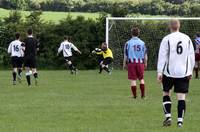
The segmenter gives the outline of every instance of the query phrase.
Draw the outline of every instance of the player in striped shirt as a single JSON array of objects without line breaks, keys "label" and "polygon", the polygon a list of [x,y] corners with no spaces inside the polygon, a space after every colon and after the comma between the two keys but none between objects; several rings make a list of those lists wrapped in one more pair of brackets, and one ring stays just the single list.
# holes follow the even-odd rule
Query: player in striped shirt
[{"label": "player in striped shirt", "polygon": [[135,27],[132,30],[132,38],[125,44],[124,53],[124,57],[123,68],[126,68],[128,63],[128,78],[131,82],[131,91],[132,89],[133,98],[136,98],[137,96],[137,91],[136,93],[137,87],[136,81],[139,80],[140,80],[140,86],[141,94],[141,98],[144,98],[145,96],[145,89],[144,72],[145,68],[147,68],[147,61],[148,59],[147,54],[147,50],[144,42],[139,38],[140,32],[139,28]]},{"label": "player in striped shirt", "polygon": [[196,47],[195,52],[195,69],[194,67],[195,73],[195,78],[198,79],[199,79],[199,72],[200,58],[200,33],[198,33],[196,34],[195,43],[195,49]]}]

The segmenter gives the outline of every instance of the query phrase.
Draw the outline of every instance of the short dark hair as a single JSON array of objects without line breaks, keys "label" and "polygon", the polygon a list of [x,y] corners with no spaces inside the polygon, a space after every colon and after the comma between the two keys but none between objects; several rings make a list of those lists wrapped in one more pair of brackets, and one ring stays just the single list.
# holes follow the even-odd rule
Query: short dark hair
[{"label": "short dark hair", "polygon": [[133,27],[131,31],[133,37],[134,36],[139,36],[140,34],[140,29],[137,27]]},{"label": "short dark hair", "polygon": [[33,31],[30,27],[27,31],[28,35],[32,35],[33,33]]},{"label": "short dark hair", "polygon": [[64,40],[68,40],[69,38],[69,36],[64,36]]},{"label": "short dark hair", "polygon": [[15,38],[18,39],[20,38],[20,33],[15,33]]}]

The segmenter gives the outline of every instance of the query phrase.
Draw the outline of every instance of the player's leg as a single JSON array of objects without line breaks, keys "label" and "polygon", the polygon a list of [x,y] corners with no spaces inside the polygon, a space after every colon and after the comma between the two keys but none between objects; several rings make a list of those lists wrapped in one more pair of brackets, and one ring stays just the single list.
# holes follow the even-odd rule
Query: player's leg
[{"label": "player's leg", "polygon": [[36,58],[32,58],[30,63],[30,67],[32,71],[32,73],[34,77],[35,81],[35,85],[39,84],[38,83],[38,73],[36,67]]},{"label": "player's leg", "polygon": [[140,81],[140,88],[141,94],[141,98],[145,98],[145,87],[144,74],[145,67],[144,64],[137,64],[137,68],[136,66],[137,71],[137,75]]},{"label": "player's leg", "polygon": [[32,72],[35,80],[35,85],[39,84],[38,83],[38,73],[36,68],[32,68]]},{"label": "player's leg", "polygon": [[67,61],[67,63],[71,72],[71,74],[73,74],[75,70],[76,73],[76,68],[73,64],[72,61]]},{"label": "player's leg", "polygon": [[141,94],[141,98],[145,98],[145,83],[144,79],[141,79],[140,82],[140,88]]},{"label": "player's leg", "polygon": [[133,98],[137,98],[137,87],[136,80],[130,80],[131,82],[131,89],[133,97]]},{"label": "player's leg", "polygon": [[171,108],[172,104],[170,96],[170,92],[174,84],[174,79],[170,77],[168,77],[164,75],[163,76],[163,81],[162,79],[163,89],[163,109],[165,117],[165,120],[163,122],[163,126],[170,126],[171,124]]},{"label": "player's leg", "polygon": [[112,59],[110,58],[105,58],[103,61],[102,65],[102,69],[106,71],[106,72],[110,74],[111,72],[109,68],[108,69],[108,65],[112,62]]},{"label": "player's leg", "polygon": [[16,85],[16,80],[17,72],[17,68],[15,68],[17,67],[13,68],[12,77],[13,75],[13,85]]},{"label": "player's leg", "polygon": [[136,73],[135,64],[133,64],[129,63],[128,66],[128,78],[131,82],[131,89],[133,98],[136,98],[137,96],[137,88],[136,83],[137,77]]},{"label": "player's leg", "polygon": [[27,57],[25,57],[24,62],[24,64],[26,72],[26,78],[28,86],[32,85],[31,84],[31,78],[30,77],[32,73],[31,74],[30,67],[30,63],[31,63],[29,58]]},{"label": "player's leg", "polygon": [[177,108],[178,112],[178,119],[177,123],[178,127],[182,127],[183,123],[183,120],[186,108],[186,104],[185,100],[186,94],[182,93],[177,93],[178,104]]},{"label": "player's leg", "polygon": [[19,58],[18,59],[18,66],[17,70],[18,76],[17,74],[18,80],[21,84],[22,77],[21,75],[22,73],[22,67],[23,61],[21,57]]},{"label": "player's leg", "polygon": [[25,67],[26,73],[26,78],[28,86],[32,85],[31,84],[31,78],[30,77],[32,73],[30,72],[30,68],[29,67]]},{"label": "player's leg", "polygon": [[101,75],[103,68],[102,67],[103,61],[101,61],[99,67],[99,72]]},{"label": "player's leg", "polygon": [[195,69],[194,67],[195,74],[195,78],[198,79],[199,77],[199,61],[195,61]]},{"label": "player's leg", "polygon": [[177,121],[178,127],[182,127],[183,123],[183,120],[186,109],[186,101],[185,103],[186,94],[188,93],[189,85],[189,81],[188,77],[184,77],[186,78],[180,78],[176,79],[175,85],[174,88],[174,92],[177,93],[178,106],[177,107],[178,119]]}]

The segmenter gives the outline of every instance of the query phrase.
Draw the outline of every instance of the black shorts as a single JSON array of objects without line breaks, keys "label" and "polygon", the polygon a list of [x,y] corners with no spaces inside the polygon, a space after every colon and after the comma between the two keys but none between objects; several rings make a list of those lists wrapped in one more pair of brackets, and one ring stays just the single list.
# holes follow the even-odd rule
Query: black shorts
[{"label": "black shorts", "polygon": [[23,58],[22,57],[18,57],[14,56],[15,57],[11,57],[11,61],[13,68],[22,68],[23,60]]},{"label": "black shorts", "polygon": [[68,56],[70,57],[64,57],[65,61],[67,62],[72,61],[72,56]]},{"label": "black shorts", "polygon": [[26,56],[25,58],[24,56],[24,67],[32,68],[36,68],[36,57],[30,57]]},{"label": "black shorts", "polygon": [[104,65],[108,65],[112,63],[113,59],[114,58],[109,57],[104,59],[103,58],[103,63]]},{"label": "black shorts", "polygon": [[174,92],[177,93],[188,93],[189,85],[189,81],[188,77],[180,78],[176,78],[168,77],[164,75],[163,76],[163,82],[162,80],[163,87],[163,91],[165,92],[169,92],[172,88],[174,85]]}]

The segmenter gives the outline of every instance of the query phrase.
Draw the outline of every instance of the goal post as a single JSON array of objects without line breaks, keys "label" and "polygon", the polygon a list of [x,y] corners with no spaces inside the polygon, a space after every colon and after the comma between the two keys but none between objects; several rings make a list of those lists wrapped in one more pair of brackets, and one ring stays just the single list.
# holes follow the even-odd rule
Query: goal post
[{"label": "goal post", "polygon": [[166,35],[170,33],[168,26],[168,22],[173,19],[179,19],[181,23],[181,27],[180,31],[190,36],[192,40],[194,40],[195,34],[200,31],[200,17],[176,17],[178,18],[172,17],[146,17],[148,18],[141,17],[135,18],[137,17],[107,17],[106,20],[106,42],[111,49],[112,49],[114,56],[114,62],[113,67],[117,68],[121,68],[122,67],[124,50],[124,46],[127,41],[131,38],[131,28],[135,26],[139,27],[141,31],[140,36],[141,39],[145,42],[148,52],[149,59],[148,64],[148,69],[154,70],[156,69],[156,65],[158,52],[162,38]]}]

